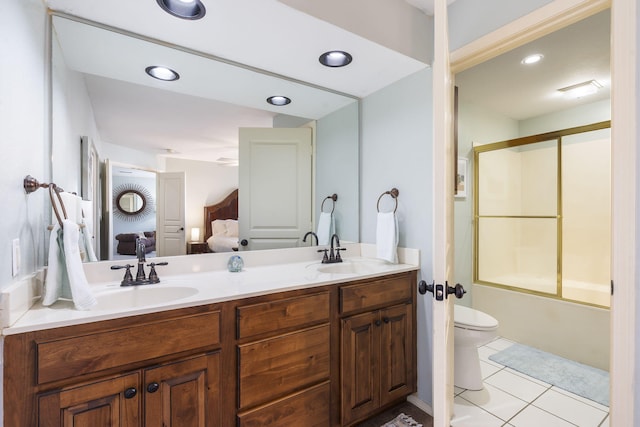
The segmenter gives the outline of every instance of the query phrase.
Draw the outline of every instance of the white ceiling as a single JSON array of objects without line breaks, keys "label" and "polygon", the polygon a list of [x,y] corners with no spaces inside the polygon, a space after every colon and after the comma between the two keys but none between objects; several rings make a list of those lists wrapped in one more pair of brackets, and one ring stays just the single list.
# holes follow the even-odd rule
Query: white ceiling
[{"label": "white ceiling", "polygon": [[[591,17],[513,50],[456,75],[456,84],[459,88],[459,97],[461,101],[472,103],[516,120],[522,120],[596,101],[610,98],[610,14],[608,10]],[[558,89],[587,81],[596,79],[603,86],[597,94],[577,99],[566,99]],[[540,53],[545,56],[539,63],[528,66],[521,65],[522,58],[534,53]]]},{"label": "white ceiling", "polygon": [[[318,119],[354,99],[364,97],[428,66],[423,63],[293,9],[275,0],[204,0],[208,14],[198,22],[178,19],[162,11],[154,1],[113,0],[106,2],[89,2],[85,0],[47,0],[52,10],[142,36],[148,41],[136,41],[134,51],[123,34],[87,28],[80,36],[58,22],[54,23],[68,67],[84,72],[102,141],[166,153],[167,148],[177,152],[169,156],[215,161],[219,157],[237,157],[237,126],[270,126],[274,114],[280,113],[312,119]],[[556,95],[555,89],[594,78],[605,86],[598,96],[609,97],[609,35],[608,16],[593,18],[456,75],[456,84],[461,88],[460,97],[518,120],[565,108],[578,102],[591,102],[597,98],[578,100],[571,104]],[[139,71],[154,61],[176,66],[182,78],[172,83],[154,81]],[[328,68],[319,64],[318,56],[329,49],[341,49],[351,52],[355,60],[346,68]],[[286,107],[274,108],[263,101],[276,91],[291,96],[294,101]],[[542,63],[526,69],[519,64],[525,53],[536,50],[546,55]],[[210,61],[212,56],[267,72],[260,74],[224,63]],[[427,13],[432,10],[433,0],[405,0]],[[224,72],[220,77],[210,78],[217,72]],[[157,42],[150,49],[148,39]],[[184,52],[202,53],[198,57]]]}]

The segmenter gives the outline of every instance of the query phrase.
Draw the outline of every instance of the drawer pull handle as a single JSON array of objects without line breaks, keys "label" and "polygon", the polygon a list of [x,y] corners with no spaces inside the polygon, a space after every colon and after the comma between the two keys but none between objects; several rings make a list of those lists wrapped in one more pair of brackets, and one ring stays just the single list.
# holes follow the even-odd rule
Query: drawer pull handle
[{"label": "drawer pull handle", "polygon": [[384,323],[389,323],[390,321],[391,320],[387,317],[384,317],[383,319]]},{"label": "drawer pull handle", "polygon": [[130,399],[136,396],[137,392],[137,391],[135,387],[130,387],[132,388],[129,388],[124,391],[124,396],[126,399]]},{"label": "drawer pull handle", "polygon": [[378,319],[376,320],[375,321],[375,326],[380,326],[381,324],[380,320]]},{"label": "drawer pull handle", "polygon": [[156,382],[151,382],[153,383],[149,383],[147,387],[147,392],[151,393],[155,393],[159,388],[159,384]]}]

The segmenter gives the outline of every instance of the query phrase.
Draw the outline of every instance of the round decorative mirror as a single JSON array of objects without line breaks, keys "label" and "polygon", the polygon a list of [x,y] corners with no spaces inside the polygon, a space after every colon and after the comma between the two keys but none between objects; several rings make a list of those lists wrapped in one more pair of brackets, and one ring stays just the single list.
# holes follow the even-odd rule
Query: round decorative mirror
[{"label": "round decorative mirror", "polygon": [[127,190],[129,191],[124,191],[117,195],[116,200],[116,204],[117,208],[125,214],[131,215],[135,215],[140,213],[144,210],[146,203],[145,196],[141,193],[135,190]]},{"label": "round decorative mirror", "polygon": [[114,215],[122,220],[129,221],[137,221],[149,215],[153,214],[154,210],[154,202],[153,197],[149,190],[144,186],[132,183],[118,185],[113,191]]}]

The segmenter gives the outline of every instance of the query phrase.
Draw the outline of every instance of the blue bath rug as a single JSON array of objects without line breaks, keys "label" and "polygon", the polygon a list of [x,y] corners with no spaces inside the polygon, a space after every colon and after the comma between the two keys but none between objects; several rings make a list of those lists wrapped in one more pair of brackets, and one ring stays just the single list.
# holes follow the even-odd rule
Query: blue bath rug
[{"label": "blue bath rug", "polygon": [[609,372],[563,358],[537,349],[519,344],[513,345],[488,357],[493,361],[517,371],[567,391],[609,407]]}]

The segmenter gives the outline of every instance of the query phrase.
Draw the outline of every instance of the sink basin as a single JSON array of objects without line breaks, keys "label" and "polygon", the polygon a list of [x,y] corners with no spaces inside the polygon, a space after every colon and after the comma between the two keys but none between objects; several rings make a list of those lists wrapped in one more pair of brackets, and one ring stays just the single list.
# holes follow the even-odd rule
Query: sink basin
[{"label": "sink basin", "polygon": [[371,259],[373,260],[346,260],[341,263],[327,264],[321,264],[316,270],[321,273],[338,274],[371,274],[386,270],[390,264],[389,264],[384,261]]},{"label": "sink basin", "polygon": [[175,286],[144,285],[142,286],[120,287],[97,293],[95,296],[98,304],[91,309],[96,310],[105,310],[133,308],[162,304],[172,302],[192,296],[199,292],[196,288],[189,287]]}]

